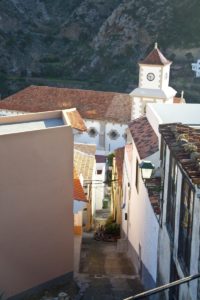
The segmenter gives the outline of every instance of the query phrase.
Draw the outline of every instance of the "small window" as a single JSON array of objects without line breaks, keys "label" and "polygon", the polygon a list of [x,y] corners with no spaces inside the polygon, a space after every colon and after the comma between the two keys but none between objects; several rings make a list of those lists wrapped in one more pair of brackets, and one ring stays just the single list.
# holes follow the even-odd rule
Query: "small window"
[{"label": "small window", "polygon": [[98,133],[96,129],[97,128],[92,127],[90,129],[89,127],[88,133],[90,137],[96,137]]},{"label": "small window", "polygon": [[118,139],[119,135],[119,133],[117,132],[118,131],[113,129],[111,130],[110,131],[108,134],[110,138],[110,139],[114,140]]},{"label": "small window", "polygon": [[102,170],[97,170],[97,174],[100,175],[102,174]]}]

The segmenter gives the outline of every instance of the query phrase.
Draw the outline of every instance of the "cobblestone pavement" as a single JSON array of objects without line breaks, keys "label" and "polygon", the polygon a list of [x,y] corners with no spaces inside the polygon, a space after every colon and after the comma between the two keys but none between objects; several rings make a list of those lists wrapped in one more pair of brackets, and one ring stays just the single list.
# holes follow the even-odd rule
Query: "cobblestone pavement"
[{"label": "cobblestone pavement", "polygon": [[116,243],[99,241],[95,241],[92,234],[85,234],[84,232],[83,238],[80,262],[80,272],[76,276],[78,282],[81,289],[82,296],[79,298],[82,300],[122,300],[125,298],[143,291],[143,289],[138,277],[131,262],[124,253],[118,253]]}]

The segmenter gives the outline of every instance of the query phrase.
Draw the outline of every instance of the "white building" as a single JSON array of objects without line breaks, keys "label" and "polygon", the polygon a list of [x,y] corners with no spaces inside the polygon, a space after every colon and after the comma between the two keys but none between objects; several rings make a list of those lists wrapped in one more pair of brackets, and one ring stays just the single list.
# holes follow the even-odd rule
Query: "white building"
[{"label": "white building", "polygon": [[159,147],[160,143],[159,124],[168,123],[173,123],[179,121],[187,124],[198,125],[200,121],[199,117],[200,113],[200,104],[147,104],[146,117],[141,117],[132,121],[129,125],[130,132],[127,138],[130,144],[125,146],[125,153],[123,177],[123,193],[122,216],[122,227],[124,239],[128,241],[128,251],[146,288],[150,288],[156,285],[158,280],[157,276],[158,272],[157,265],[158,255],[161,246],[158,242],[160,227],[161,212],[160,193],[160,186],[161,182],[159,178],[153,178],[146,182],[146,187],[141,176],[141,171],[137,166],[144,160],[151,161],[155,166],[156,171],[153,177],[159,177],[161,173],[160,170],[160,160]]},{"label": "white building", "polygon": [[126,141],[126,134],[127,124],[131,119],[131,99],[128,94],[109,92],[101,92],[95,91],[74,89],[40,86],[31,86],[1,101],[0,102],[0,109],[5,112],[9,110],[32,112],[53,110],[69,108],[76,108],[85,122],[88,131],[81,134],[80,131],[74,136],[75,142],[89,144],[96,144],[98,154],[106,154],[113,151],[115,149],[124,146]]},{"label": "white building", "polygon": [[[200,210],[200,191],[199,187],[200,181],[200,140],[199,129],[189,126],[174,123],[161,125],[159,129],[162,139],[161,164],[163,171],[163,182],[162,215],[162,226],[160,227],[159,240],[158,265],[159,279],[159,284],[163,284],[183,278],[192,275],[199,273],[200,255],[200,240],[199,236],[200,228],[200,220],[199,216]],[[181,300],[188,299],[195,300],[200,298],[200,280],[194,280],[186,284],[178,286],[162,294],[160,299],[174,299]]]},{"label": "white building", "polygon": [[192,63],[192,72],[193,70],[196,74],[197,79],[199,76],[200,78],[200,58],[199,60],[198,58],[197,63]]},{"label": "white building", "polygon": [[105,197],[105,189],[106,171],[106,157],[102,155],[96,155],[96,170],[94,178],[95,180],[93,184],[94,192],[95,193],[94,198],[95,199],[94,212],[97,210],[101,210],[103,207],[103,201]]},{"label": "white building", "polygon": [[161,52],[157,47],[157,42],[154,48],[146,58],[139,63],[139,86],[130,93],[132,100],[132,119],[138,118],[145,113],[147,103],[173,103],[176,92],[173,88],[169,86],[170,66],[172,62],[166,59]]}]

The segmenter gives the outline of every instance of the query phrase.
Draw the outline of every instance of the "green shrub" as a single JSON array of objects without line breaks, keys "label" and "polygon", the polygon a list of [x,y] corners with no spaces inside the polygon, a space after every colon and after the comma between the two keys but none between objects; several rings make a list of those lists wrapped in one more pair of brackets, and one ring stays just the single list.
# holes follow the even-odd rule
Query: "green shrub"
[{"label": "green shrub", "polygon": [[105,227],[105,233],[107,234],[111,234],[115,236],[119,236],[120,234],[120,225],[116,223],[112,223],[110,224],[106,224]]}]

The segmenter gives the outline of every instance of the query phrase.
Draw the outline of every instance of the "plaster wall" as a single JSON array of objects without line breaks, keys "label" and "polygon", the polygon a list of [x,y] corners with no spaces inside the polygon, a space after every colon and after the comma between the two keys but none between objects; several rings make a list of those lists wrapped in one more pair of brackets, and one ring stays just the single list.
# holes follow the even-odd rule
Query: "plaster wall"
[{"label": "plaster wall", "polygon": [[[138,153],[134,144],[133,145],[132,164],[133,168],[131,182],[131,196],[129,208],[128,225],[128,238],[130,243],[134,249],[137,254],[138,258],[142,263],[149,274],[143,271],[142,278],[143,282],[146,287],[150,287],[155,286],[157,275],[157,253],[158,237],[159,225],[154,212],[150,203],[146,189],[141,177],[141,173],[139,172],[139,188],[137,191],[135,184],[136,178],[136,159],[137,157],[139,162],[140,162]],[[138,260],[138,268],[140,268],[140,263]],[[138,271],[142,271],[138,269]]]},{"label": "plaster wall", "polygon": [[[105,177],[105,168],[106,164],[104,163],[96,163],[96,170],[94,178],[95,182],[94,180],[93,186],[95,191],[94,199],[95,203],[95,206],[94,211],[102,209],[103,205],[103,201],[105,194],[105,183],[104,185]],[[98,174],[98,170],[99,171],[103,172],[100,174]]]},{"label": "plaster wall", "polygon": [[123,173],[123,184],[122,188],[123,192],[122,203],[122,222],[121,224],[122,228],[123,238],[128,238],[128,228],[129,212],[130,212],[129,208],[130,204],[131,188],[131,165],[128,159],[126,151],[125,152],[124,158]]},{"label": "plaster wall", "polygon": [[[118,123],[105,122],[96,120],[92,120],[84,119],[85,123],[87,128],[88,128],[88,132],[85,132],[80,134],[76,134],[74,138],[76,143],[96,144],[97,148],[97,152],[99,150],[103,150],[105,155],[105,152],[109,153],[120,147],[124,147],[126,140],[124,134],[126,133],[127,125]],[[118,134],[117,138],[115,139],[110,138],[109,133],[112,130],[116,130]],[[91,128],[95,128],[97,133],[95,136],[91,137],[88,133],[90,129]]]},{"label": "plaster wall", "polygon": [[[162,68],[161,66],[156,66],[150,65],[152,66],[145,65],[144,66],[140,66],[140,78],[139,87],[142,88],[158,89],[161,88],[161,84]],[[147,78],[147,74],[149,73],[153,73],[155,75],[155,79],[153,81],[149,81]]]},{"label": "plaster wall", "polygon": [[73,140],[71,127],[66,126],[34,131],[3,135],[0,136],[0,150],[1,164],[0,187],[0,201],[1,205],[0,214],[0,247],[1,251],[0,260],[0,281],[2,290],[9,296],[14,295],[67,273],[73,271],[73,203],[72,199],[73,175],[72,171],[73,153]]}]

